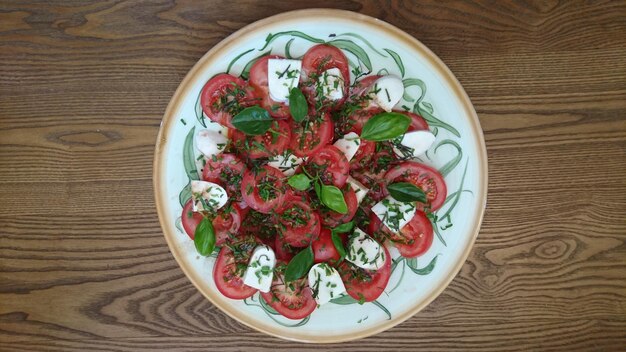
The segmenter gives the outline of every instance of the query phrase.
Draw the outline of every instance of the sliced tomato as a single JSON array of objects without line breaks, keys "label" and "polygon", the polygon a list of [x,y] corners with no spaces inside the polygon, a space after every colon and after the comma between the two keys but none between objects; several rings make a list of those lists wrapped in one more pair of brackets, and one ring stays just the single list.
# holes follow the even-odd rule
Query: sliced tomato
[{"label": "sliced tomato", "polygon": [[435,169],[429,166],[413,161],[406,161],[392,168],[384,175],[388,183],[397,182],[408,182],[413,184],[422,189],[426,194],[431,211],[435,211],[441,207],[445,201],[447,194],[447,188],[443,176]]},{"label": "sliced tomato", "polygon": [[216,245],[220,246],[227,242],[231,242],[237,238],[240,230],[243,218],[243,212],[237,203],[232,203],[220,209],[212,222],[214,228],[216,239]]},{"label": "sliced tomato", "polygon": [[[372,75],[361,78],[351,89],[350,92],[350,100],[353,102],[361,102],[363,97],[369,92],[373,85],[378,79],[382,77],[382,75]],[[366,104],[366,106],[370,104]]]},{"label": "sliced tomato", "polygon": [[195,237],[195,232],[196,228],[203,219],[204,218],[202,214],[198,212],[193,212],[193,204],[191,199],[186,202],[183,208],[181,216],[181,221],[184,229],[187,235],[193,240]]},{"label": "sliced tomato", "polygon": [[348,183],[342,189],[345,201],[347,205],[348,211],[346,214],[342,214],[329,209],[325,207],[320,207],[320,216],[321,216],[323,225],[330,227],[335,227],[342,223],[349,222],[353,218],[356,213],[358,206],[358,204],[355,191],[351,187]]},{"label": "sliced tomato", "polygon": [[259,135],[247,135],[241,131],[235,129],[231,129],[230,136],[234,146],[244,155],[252,159],[264,158],[278,155],[283,153],[291,138],[290,128],[287,122],[280,120],[274,120],[272,126],[265,134]]},{"label": "sliced tomato", "polygon": [[250,297],[256,293],[257,289],[249,287],[243,283],[243,276],[253,250],[259,244],[253,239],[248,239],[229,245],[223,246],[220,251],[214,265],[213,276],[217,289],[225,296],[232,299],[244,299]]},{"label": "sliced tomato", "polygon": [[350,165],[344,153],[333,145],[327,145],[311,156],[304,165],[305,170],[311,175],[318,175],[324,184],[333,184],[338,187],[343,187],[346,183],[347,178],[349,174]]},{"label": "sliced tomato", "polygon": [[280,261],[277,265],[274,277],[270,291],[266,293],[261,293],[261,297],[273,308],[279,313],[285,317],[291,319],[302,319],[308,316],[314,311],[317,306],[316,302],[312,295],[312,291],[309,287],[307,277],[286,284],[284,278],[284,270],[286,263]]},{"label": "sliced tomato", "polygon": [[275,247],[274,243],[276,235],[277,234],[275,217],[270,215],[258,212],[254,210],[249,210],[242,223],[240,232],[244,235],[254,236],[261,240],[265,244],[273,248]]},{"label": "sliced tomato", "polygon": [[373,156],[374,156],[376,147],[376,143],[371,141],[363,140],[361,139],[357,151],[350,162],[350,169],[353,170],[369,167]]},{"label": "sliced tomato", "polygon": [[334,136],[333,123],[328,113],[322,113],[316,117],[309,116],[301,122],[291,120],[290,124],[292,139],[289,146],[295,155],[301,157],[305,157],[315,153],[333,140]]},{"label": "sliced tomato", "polygon": [[277,260],[282,260],[288,262],[294,257],[300,249],[298,249],[288,245],[281,236],[275,236],[275,242],[274,247]]},{"label": "sliced tomato", "polygon": [[234,154],[223,153],[208,159],[202,171],[203,180],[219,184],[225,188],[230,199],[237,200],[241,200],[241,182],[242,176],[246,168],[245,164]]},{"label": "sliced tomato", "polygon": [[285,242],[291,246],[296,247],[306,247],[319,236],[321,225],[319,214],[311,208],[310,204],[299,197],[289,197],[278,212],[278,219],[280,232]]},{"label": "sliced tomato", "polygon": [[[350,84],[350,76],[349,61],[343,52],[336,47],[326,44],[321,44],[311,47],[304,55],[302,61],[302,71],[301,82],[303,80],[302,89],[312,107],[318,111],[324,111],[335,110],[341,107],[348,96],[348,92]],[[335,101],[329,101],[317,96],[317,85],[318,79],[323,72],[332,68],[338,68],[344,80],[343,98]]]},{"label": "sliced tomato", "polygon": [[233,116],[240,112],[244,108],[253,105],[256,100],[253,90],[249,87],[243,79],[227,74],[223,73],[215,76],[206,83],[201,92],[200,99],[201,108],[206,116],[213,121],[233,129],[231,121]]},{"label": "sliced tomato", "polygon": [[417,114],[411,112],[403,111],[393,111],[395,112],[404,114],[411,118],[411,122],[407,130],[407,132],[409,132],[421,130],[429,130],[429,126],[425,119],[421,116]]},{"label": "sliced tomato", "polygon": [[284,183],[285,176],[281,171],[268,165],[266,165],[254,170],[247,170],[244,175],[242,180],[241,189],[242,196],[245,202],[253,209],[262,213],[269,213],[277,208],[282,204],[286,187]]},{"label": "sliced tomato", "polygon": [[374,213],[370,213],[368,228],[368,233],[375,238],[382,238],[389,239],[399,251],[402,256],[410,258],[419,256],[425,253],[431,246],[433,241],[434,235],[432,224],[424,212],[418,210],[413,218],[401,229],[399,233],[394,233],[384,225]]},{"label": "sliced tomato", "polygon": [[391,275],[391,257],[387,249],[383,246],[385,249],[385,262],[381,268],[375,271],[359,268],[348,262],[344,261],[340,264],[338,269],[346,288],[347,293],[356,300],[368,302],[376,300],[384,291]]},{"label": "sliced tomato", "polygon": [[284,57],[277,55],[268,55],[258,59],[251,67],[249,77],[249,82],[254,88],[257,94],[261,99],[261,106],[267,110],[273,117],[280,118],[286,118],[290,117],[290,113],[289,106],[284,103],[274,101],[271,97],[269,92],[268,77],[268,59],[284,59]]},{"label": "sliced tomato", "polygon": [[[329,262],[337,262],[341,257],[334,244],[332,240],[331,232],[332,231],[324,227],[320,232],[319,238],[312,242],[312,247],[314,254],[314,263]],[[346,234],[341,234],[342,239],[346,237]]]}]

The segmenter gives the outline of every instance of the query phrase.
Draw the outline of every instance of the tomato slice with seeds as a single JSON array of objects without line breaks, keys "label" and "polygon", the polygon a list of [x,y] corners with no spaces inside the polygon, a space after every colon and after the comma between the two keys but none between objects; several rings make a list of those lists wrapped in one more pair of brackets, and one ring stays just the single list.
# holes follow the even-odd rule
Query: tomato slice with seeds
[{"label": "tomato slice with seeds", "polygon": [[243,283],[243,277],[249,260],[253,250],[259,243],[253,239],[247,239],[227,246],[223,246],[220,251],[214,265],[213,276],[217,289],[226,297],[233,299],[241,300],[250,297],[255,294],[258,290],[248,286]]},{"label": "tomato slice with seeds", "polygon": [[261,101],[261,106],[267,110],[273,117],[280,118],[287,118],[291,116],[288,104],[277,102],[272,99],[269,92],[268,77],[268,60],[273,59],[284,59],[284,57],[277,55],[268,55],[258,59],[251,67],[249,77],[249,82],[254,88]]},{"label": "tomato slice with seeds", "polygon": [[351,187],[348,183],[342,189],[344,197],[348,210],[347,214],[342,214],[334,211],[325,207],[320,207],[320,210],[319,210],[323,225],[330,227],[335,227],[343,223],[349,222],[355,215],[358,208],[358,204],[355,191]]},{"label": "tomato slice with seeds", "polygon": [[305,247],[319,236],[321,225],[319,213],[313,211],[309,203],[304,201],[301,197],[289,197],[278,212],[279,230],[285,242],[293,247]]},{"label": "tomato slice with seeds", "polygon": [[253,210],[249,210],[243,219],[240,232],[244,235],[250,236],[254,236],[261,240],[265,244],[273,248],[274,248],[274,241],[277,233],[275,217],[271,215],[266,214]]},{"label": "tomato slice with seeds", "polygon": [[214,228],[216,239],[216,246],[220,246],[227,242],[232,242],[237,238],[240,230],[243,218],[243,212],[239,205],[235,203],[232,203],[220,209],[212,222]]},{"label": "tomato slice with seeds", "polygon": [[267,214],[278,208],[282,204],[286,187],[284,183],[285,176],[282,172],[275,168],[268,165],[266,165],[254,170],[246,170],[243,177],[241,185],[241,191],[244,201],[253,209],[259,212]]},{"label": "tomato slice with seeds", "polygon": [[311,156],[304,165],[305,170],[311,175],[318,175],[323,183],[327,185],[332,184],[340,188],[345,185],[349,173],[350,165],[344,153],[333,145],[327,145]]},{"label": "tomato slice with seeds", "polygon": [[211,120],[229,128],[233,128],[231,121],[233,116],[240,112],[244,108],[255,104],[256,98],[253,91],[243,79],[227,74],[223,73],[215,76],[208,81],[203,88],[200,95],[200,104],[204,113]]},{"label": "tomato slice with seeds", "polygon": [[216,183],[222,186],[226,189],[228,195],[231,200],[241,200],[241,182],[242,176],[246,168],[245,164],[235,155],[233,154],[224,153],[208,158],[202,172],[203,180],[210,182]]},{"label": "tomato slice with seeds", "polygon": [[[319,238],[312,242],[312,247],[314,254],[314,262],[317,263],[327,262],[336,263],[341,257],[334,244],[332,240],[331,229],[323,228],[320,232]],[[347,236],[347,234],[339,234],[343,241]]]},{"label": "tomato slice with seeds", "polygon": [[413,161],[406,161],[392,168],[384,175],[388,183],[399,182],[409,182],[422,189],[426,194],[431,211],[435,211],[441,207],[445,201],[447,194],[447,188],[443,176],[435,169],[429,166]]},{"label": "tomato slice with seeds", "polygon": [[350,162],[350,169],[354,170],[362,168],[365,168],[369,166],[376,149],[376,143],[374,142],[361,139],[357,151]]},{"label": "tomato slice with seeds", "polygon": [[308,281],[306,277],[289,283],[285,283],[284,276],[284,270],[287,264],[283,262],[277,262],[274,277],[270,291],[266,293],[261,292],[261,296],[265,301],[269,305],[286,318],[293,319],[302,319],[308,316],[314,311],[317,306],[316,302],[312,295],[312,291],[308,285]]},{"label": "tomato slice with seeds", "polygon": [[[336,47],[326,44],[320,44],[312,47],[305,53],[302,59],[302,70],[301,81],[305,82],[301,84],[301,88],[312,108],[318,111],[324,111],[335,110],[341,107],[348,96],[348,92],[350,84],[350,76],[349,61],[343,52]],[[318,79],[323,72],[332,68],[338,68],[344,80],[343,91],[343,97],[335,101],[330,101],[317,96],[317,85]]]},{"label": "tomato slice with seeds", "polygon": [[272,126],[265,134],[259,135],[247,135],[241,131],[234,129],[230,130],[230,137],[236,149],[251,159],[265,158],[282,154],[287,146],[291,138],[290,128],[287,122],[280,120],[274,120]]},{"label": "tomato slice with seeds", "polygon": [[300,249],[292,247],[285,242],[282,236],[276,235],[275,240],[274,246],[276,257],[276,259],[288,262],[298,253]]},{"label": "tomato slice with seeds", "polygon": [[368,233],[377,238],[385,237],[391,240],[402,256],[409,258],[417,257],[425,253],[432,245],[434,237],[434,233],[432,224],[424,212],[418,210],[413,218],[401,229],[399,233],[394,233],[387,228],[374,213],[370,213],[368,228]]},{"label": "tomato slice with seeds", "polygon": [[333,140],[334,136],[333,123],[328,113],[322,113],[316,117],[309,116],[301,122],[291,120],[290,124],[292,139],[289,145],[294,154],[300,157],[305,157],[314,154]]},{"label": "tomato slice with seeds", "polygon": [[338,269],[346,288],[348,294],[355,299],[360,301],[369,302],[376,300],[384,291],[391,275],[391,257],[387,249],[383,246],[385,253],[385,262],[381,268],[375,271],[359,268],[348,262],[344,261],[339,265]]}]

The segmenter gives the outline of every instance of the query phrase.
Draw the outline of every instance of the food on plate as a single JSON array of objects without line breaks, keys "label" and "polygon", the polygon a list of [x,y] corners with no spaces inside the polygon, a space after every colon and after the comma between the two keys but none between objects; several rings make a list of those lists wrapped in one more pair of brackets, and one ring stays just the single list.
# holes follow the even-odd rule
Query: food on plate
[{"label": "food on plate", "polygon": [[403,80],[393,75],[352,76],[345,53],[332,45],[320,44],[310,48],[301,59],[288,59],[278,55],[261,56],[251,67],[248,80],[225,73],[216,75],[205,84],[200,95],[200,108],[213,125],[196,133],[194,143],[201,166],[201,180],[190,182],[191,198],[182,209],[182,226],[201,255],[218,252],[212,273],[217,289],[229,299],[245,299],[259,292],[262,300],[288,319],[302,319],[332,300],[347,295],[362,303],[376,300],[386,290],[391,274],[390,246],[394,246],[403,257],[414,258],[426,253],[433,243],[433,226],[428,214],[442,207],[447,195],[445,180],[437,170],[416,160],[432,146],[436,138],[422,116],[397,108],[404,94]]}]

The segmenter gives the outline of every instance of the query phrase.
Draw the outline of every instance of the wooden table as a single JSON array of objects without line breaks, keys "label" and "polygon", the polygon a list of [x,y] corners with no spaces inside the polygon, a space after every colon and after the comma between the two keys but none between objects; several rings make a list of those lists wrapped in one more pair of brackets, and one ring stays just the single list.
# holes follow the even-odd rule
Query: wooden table
[{"label": "wooden table", "polygon": [[[314,350],[315,346],[286,342],[253,331],[224,315],[201,296],[183,274],[167,248],[156,215],[151,183],[153,150],[160,121],[170,97],[189,69],[209,48],[239,28],[264,17],[312,4],[221,1],[157,1],[135,2],[90,1],[44,4],[37,1],[3,1],[0,9],[0,351],[54,350],[67,351],[242,350]],[[490,180],[487,213],[474,250],[458,276],[438,299],[410,320],[386,332],[367,339],[328,348],[367,351],[410,349],[479,351],[580,350],[608,351],[626,349],[626,2],[537,1],[512,3],[431,2],[426,4],[343,1],[317,1],[317,7],[337,7],[365,13],[394,24],[422,41],[446,62],[468,92],[480,117],[488,148]]]}]

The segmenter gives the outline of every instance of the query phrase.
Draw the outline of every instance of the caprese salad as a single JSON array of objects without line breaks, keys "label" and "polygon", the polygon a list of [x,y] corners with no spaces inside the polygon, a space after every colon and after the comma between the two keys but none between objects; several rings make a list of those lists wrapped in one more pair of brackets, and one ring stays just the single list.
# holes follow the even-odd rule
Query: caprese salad
[{"label": "caprese salad", "polygon": [[194,136],[202,165],[202,180],[191,182],[191,198],[182,209],[182,225],[200,254],[206,256],[219,249],[213,272],[213,279],[218,290],[229,299],[245,299],[259,292],[264,301],[288,319],[300,319],[310,315],[317,307],[346,294],[362,303],[376,300],[385,290],[391,274],[391,259],[387,246],[395,246],[403,257],[418,257],[428,250],[433,240],[433,228],[428,215],[442,206],[446,197],[446,184],[438,171],[415,160],[431,146],[435,139],[426,121],[419,115],[397,108],[404,92],[402,79],[392,75],[368,75],[349,68],[348,61],[341,49],[321,43],[309,49],[299,61],[275,55],[261,57],[251,66],[248,80],[224,73],[213,76],[202,89],[200,103],[206,117],[223,128],[201,130]]}]

